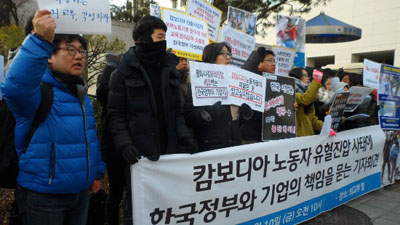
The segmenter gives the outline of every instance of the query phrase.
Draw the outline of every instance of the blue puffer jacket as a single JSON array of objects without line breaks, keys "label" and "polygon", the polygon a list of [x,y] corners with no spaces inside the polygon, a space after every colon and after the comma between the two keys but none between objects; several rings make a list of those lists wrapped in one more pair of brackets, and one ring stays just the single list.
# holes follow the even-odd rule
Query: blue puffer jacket
[{"label": "blue puffer jacket", "polygon": [[[4,97],[16,120],[15,135],[15,142],[17,151],[20,158],[17,182],[21,186],[37,192],[55,194],[79,193],[88,189],[95,179],[102,179],[105,169],[105,165],[101,159],[99,144],[96,134],[95,122],[92,105],[86,94],[83,111],[78,98],[73,95],[49,73],[47,60],[52,55],[53,47],[47,43],[29,35],[12,63],[5,80],[0,86]],[[53,86],[54,97],[51,111],[46,119],[36,131],[26,152],[21,154],[28,133],[41,100],[41,92],[40,85],[41,81]],[[88,142],[86,146],[86,137]]]}]

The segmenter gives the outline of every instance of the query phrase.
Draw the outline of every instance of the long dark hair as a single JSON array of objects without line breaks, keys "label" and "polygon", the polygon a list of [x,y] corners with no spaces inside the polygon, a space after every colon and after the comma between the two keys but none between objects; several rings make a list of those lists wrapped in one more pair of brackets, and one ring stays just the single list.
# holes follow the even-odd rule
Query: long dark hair
[{"label": "long dark hair", "polygon": [[228,50],[230,54],[231,52],[231,48],[229,44],[225,42],[221,42],[219,43],[212,43],[206,46],[205,47],[203,51],[202,60],[203,62],[210,63],[215,63],[217,58],[221,51],[223,47],[226,47]]}]

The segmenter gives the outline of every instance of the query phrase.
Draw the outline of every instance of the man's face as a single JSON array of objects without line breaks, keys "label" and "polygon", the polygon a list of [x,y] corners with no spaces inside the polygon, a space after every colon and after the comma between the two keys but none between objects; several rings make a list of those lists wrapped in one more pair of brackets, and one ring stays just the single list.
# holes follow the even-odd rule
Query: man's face
[{"label": "man's face", "polygon": [[177,70],[184,70],[188,69],[188,65],[187,60],[186,58],[179,58],[179,63],[176,67]]},{"label": "man's face", "polygon": [[82,74],[85,64],[85,56],[86,52],[82,45],[79,41],[76,40],[68,44],[63,40],[59,45],[56,52],[52,54],[50,59],[47,60],[52,70],[71,75],[78,76]]},{"label": "man's face", "polygon": [[271,54],[269,54],[265,56],[263,61],[259,63],[258,70],[262,72],[273,73],[271,74],[275,73],[275,67],[276,63],[275,62],[275,57]]},{"label": "man's face", "polygon": [[154,29],[153,34],[152,33],[151,37],[153,41],[153,42],[157,42],[165,40],[166,34],[165,30],[158,28],[156,29]]}]

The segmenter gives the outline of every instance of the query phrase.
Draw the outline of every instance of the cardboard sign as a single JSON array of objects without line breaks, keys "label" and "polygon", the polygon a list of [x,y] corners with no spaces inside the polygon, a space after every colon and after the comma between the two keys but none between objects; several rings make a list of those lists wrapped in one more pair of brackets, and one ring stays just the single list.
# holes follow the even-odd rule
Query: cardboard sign
[{"label": "cardboard sign", "polygon": [[364,59],[363,78],[363,85],[375,89],[379,88],[378,87],[378,83],[381,70],[381,64],[379,63],[374,62],[365,58]]},{"label": "cardboard sign", "polygon": [[39,9],[46,9],[52,12],[51,14],[57,25],[55,33],[80,34],[111,34],[111,18],[109,0],[38,0]]},{"label": "cardboard sign", "polygon": [[252,36],[255,36],[256,30],[257,15],[243,10],[238,8],[235,8],[229,5],[228,10],[228,26],[234,29]]},{"label": "cardboard sign", "polygon": [[290,49],[282,47],[274,46],[273,49],[274,54],[276,63],[275,74],[278,75],[284,76],[288,76],[289,73],[293,66],[293,64],[296,53],[294,49]]},{"label": "cardboard sign", "polygon": [[332,124],[331,128],[335,131],[337,132],[340,124],[341,120],[347,101],[348,97],[350,93],[349,92],[345,92],[343,93],[339,93],[335,94],[333,102],[329,111],[332,118]]},{"label": "cardboard sign", "polygon": [[208,22],[208,29],[209,39],[214,42],[217,41],[219,28],[222,16],[222,11],[217,8],[206,1],[204,0],[187,0],[186,14],[188,14],[194,16],[194,17],[202,19]]},{"label": "cardboard sign", "polygon": [[379,121],[382,129],[395,130],[400,130],[400,68],[387,65],[382,65],[380,78],[379,81],[378,98],[378,102],[380,109],[378,113],[379,117]]},{"label": "cardboard sign", "polygon": [[296,49],[296,52],[300,52],[305,53],[305,39],[306,31],[305,24],[306,24],[304,19],[297,17],[292,17],[281,15],[277,15],[276,31],[276,35],[277,45],[287,48],[292,48]]},{"label": "cardboard sign", "polygon": [[349,94],[350,92],[345,108],[344,112],[352,112],[362,103],[366,96],[367,96],[371,93],[372,89],[370,88],[364,87],[352,86],[349,90]]},{"label": "cardboard sign", "polygon": [[232,49],[231,65],[237,66],[238,67],[242,66],[249,56],[253,50],[255,46],[255,38],[251,36],[244,33],[238,31],[230,27],[226,26],[224,26],[221,31],[219,37],[218,42],[226,42],[230,44]]},{"label": "cardboard sign", "polygon": [[190,70],[193,105],[196,106],[212,105],[220,100],[222,104],[229,105],[231,104],[240,106],[244,103],[248,104],[252,109],[261,112],[263,111],[266,82],[264,77],[258,75],[236,67],[227,65],[220,65],[194,62],[190,62]]},{"label": "cardboard sign", "polygon": [[264,141],[271,140],[275,140],[287,138],[291,138],[296,137],[296,114],[294,109],[295,97],[295,81],[293,78],[280,76],[271,75],[267,77],[267,85],[265,99],[265,107],[262,124],[263,125],[262,132],[262,137]]},{"label": "cardboard sign", "polygon": [[205,46],[209,43],[208,38],[208,31],[207,22],[196,18],[186,14],[172,9],[162,8],[162,18],[168,28],[166,35],[167,45],[168,48],[171,48],[173,53],[180,57],[201,61],[202,57],[202,53]]}]

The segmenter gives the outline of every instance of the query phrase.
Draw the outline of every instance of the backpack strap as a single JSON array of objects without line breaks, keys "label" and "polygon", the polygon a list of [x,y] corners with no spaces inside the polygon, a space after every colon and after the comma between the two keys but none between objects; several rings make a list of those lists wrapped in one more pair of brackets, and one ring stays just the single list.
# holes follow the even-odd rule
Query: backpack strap
[{"label": "backpack strap", "polygon": [[34,121],[33,119],[32,125],[28,133],[28,134],[22,153],[25,153],[28,147],[35,132],[41,123],[45,122],[44,121],[47,117],[51,109],[53,102],[53,95],[54,97],[53,89],[50,85],[45,83],[41,83],[41,89],[42,95],[41,102],[38,109],[35,114]]}]

